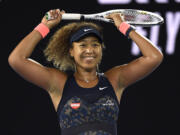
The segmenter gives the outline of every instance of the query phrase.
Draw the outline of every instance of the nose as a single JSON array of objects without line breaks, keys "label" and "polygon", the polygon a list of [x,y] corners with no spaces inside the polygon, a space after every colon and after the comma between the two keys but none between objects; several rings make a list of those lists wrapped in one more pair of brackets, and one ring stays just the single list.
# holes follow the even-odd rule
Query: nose
[{"label": "nose", "polygon": [[86,53],[93,53],[94,50],[93,47],[89,46],[86,48]]}]

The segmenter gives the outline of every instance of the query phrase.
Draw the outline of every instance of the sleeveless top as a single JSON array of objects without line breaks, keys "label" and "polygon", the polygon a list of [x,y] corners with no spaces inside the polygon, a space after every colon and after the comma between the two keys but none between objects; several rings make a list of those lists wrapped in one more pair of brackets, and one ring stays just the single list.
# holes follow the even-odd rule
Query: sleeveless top
[{"label": "sleeveless top", "polygon": [[60,126],[61,130],[61,135],[117,135],[117,123],[119,111],[119,104],[116,95],[112,86],[108,80],[104,75],[103,73],[98,73],[98,77],[99,81],[97,85],[95,87],[91,88],[83,88],[78,85],[75,79],[74,75],[70,75],[67,80],[65,84],[61,100],[58,107],[57,113]]}]

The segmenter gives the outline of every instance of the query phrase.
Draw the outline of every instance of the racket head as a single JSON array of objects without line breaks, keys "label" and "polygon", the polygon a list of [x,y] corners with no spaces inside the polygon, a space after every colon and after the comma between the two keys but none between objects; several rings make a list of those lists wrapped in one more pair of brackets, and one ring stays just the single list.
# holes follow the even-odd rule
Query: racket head
[{"label": "racket head", "polygon": [[93,18],[101,21],[113,23],[113,20],[111,19],[107,19],[106,16],[113,13],[119,13],[123,15],[123,17],[124,21],[132,25],[138,25],[146,27],[154,25],[159,25],[164,23],[164,19],[159,15],[156,13],[151,12],[142,10],[132,9],[113,9],[115,10],[111,10],[104,12],[100,13],[91,15],[90,17],[89,15],[89,18]]}]

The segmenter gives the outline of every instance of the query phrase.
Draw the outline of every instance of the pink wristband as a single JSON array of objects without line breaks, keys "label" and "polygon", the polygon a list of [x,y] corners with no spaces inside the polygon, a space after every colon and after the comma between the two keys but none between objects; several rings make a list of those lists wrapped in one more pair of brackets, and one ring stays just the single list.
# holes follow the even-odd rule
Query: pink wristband
[{"label": "pink wristband", "polygon": [[125,36],[127,31],[131,26],[125,22],[122,22],[119,27],[120,32],[124,34]]},{"label": "pink wristband", "polygon": [[50,31],[49,29],[45,24],[41,23],[34,29],[34,30],[38,31],[41,35],[44,39],[46,36]]}]

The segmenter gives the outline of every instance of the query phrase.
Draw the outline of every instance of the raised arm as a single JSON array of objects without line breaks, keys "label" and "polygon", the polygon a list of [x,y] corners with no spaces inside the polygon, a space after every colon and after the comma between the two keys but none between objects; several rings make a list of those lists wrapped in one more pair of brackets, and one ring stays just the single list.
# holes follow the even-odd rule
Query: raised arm
[{"label": "raised arm", "polygon": [[[15,48],[11,53],[9,56],[8,61],[10,66],[20,75],[26,80],[46,90],[50,91],[52,87],[60,87],[55,85],[58,84],[60,84],[60,82],[56,82],[59,80],[56,78],[60,78],[63,81],[65,77],[65,74],[52,68],[49,68],[45,67],[39,63],[29,58],[37,45],[42,39],[42,36],[39,31],[35,30],[34,30],[24,38]],[[42,23],[47,27],[50,29],[57,25],[61,21],[61,17],[64,12],[60,12],[59,10],[51,10],[51,15],[55,17],[54,20],[47,21],[45,17],[44,16],[41,22]]]},{"label": "raised arm", "polygon": [[[149,40],[135,31],[134,30],[130,32],[129,36],[138,46],[141,51],[142,55],[142,56],[127,64],[120,66],[115,67],[108,71],[106,73],[109,78],[114,81],[116,86],[120,86],[123,89],[135,82],[142,79],[148,75],[152,72],[159,66],[163,59],[163,55],[158,48],[156,48],[154,44]],[[123,21],[120,15],[121,14],[112,14],[108,17],[112,19],[113,19],[117,28],[119,28],[120,25]]]}]

